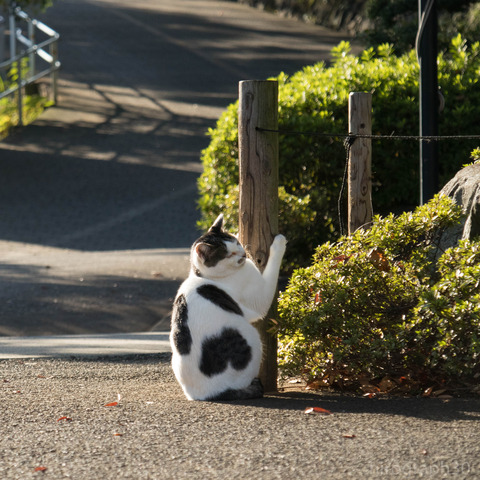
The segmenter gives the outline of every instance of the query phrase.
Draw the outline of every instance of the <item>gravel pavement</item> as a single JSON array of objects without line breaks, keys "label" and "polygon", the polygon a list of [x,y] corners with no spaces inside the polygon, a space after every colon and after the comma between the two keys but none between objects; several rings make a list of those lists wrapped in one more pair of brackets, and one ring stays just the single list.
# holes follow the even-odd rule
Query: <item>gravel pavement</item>
[{"label": "gravel pavement", "polygon": [[[26,479],[32,478],[126,479],[333,479],[356,478],[381,479],[480,479],[480,461],[478,435],[480,401],[471,399],[390,398],[370,399],[329,393],[317,394],[288,391],[250,402],[228,403],[188,402],[184,397],[171,372],[168,354],[152,355],[44,360],[1,360],[0,399],[2,406],[2,421],[0,425],[0,479]],[[328,410],[332,414],[304,413],[312,406]],[[34,470],[39,467],[47,468],[42,473]]]}]

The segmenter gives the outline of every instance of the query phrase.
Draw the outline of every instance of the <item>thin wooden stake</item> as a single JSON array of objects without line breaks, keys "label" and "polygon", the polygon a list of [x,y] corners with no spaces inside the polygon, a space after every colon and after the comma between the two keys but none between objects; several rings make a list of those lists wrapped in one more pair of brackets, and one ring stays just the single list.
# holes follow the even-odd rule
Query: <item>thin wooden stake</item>
[{"label": "thin wooden stake", "polygon": [[[371,190],[371,158],[372,154],[371,139],[361,138],[356,138],[350,149],[348,175],[348,233],[349,235],[359,228],[363,228],[368,227],[372,220],[373,211],[372,207]],[[358,93],[356,92],[349,95],[349,133],[371,135],[372,131],[372,97],[370,93]]]},{"label": "thin wooden stake", "polygon": [[[270,246],[278,230],[278,133],[259,131],[255,127],[278,130],[278,85],[276,81],[242,81],[239,85],[239,169],[240,173],[239,222],[239,238],[241,243],[246,246],[251,257],[262,272],[267,262]],[[266,391],[277,391],[277,337],[267,331],[272,325],[268,320],[276,317],[276,301],[265,319],[256,324],[260,333],[264,348],[264,356],[260,372],[260,378]]]}]

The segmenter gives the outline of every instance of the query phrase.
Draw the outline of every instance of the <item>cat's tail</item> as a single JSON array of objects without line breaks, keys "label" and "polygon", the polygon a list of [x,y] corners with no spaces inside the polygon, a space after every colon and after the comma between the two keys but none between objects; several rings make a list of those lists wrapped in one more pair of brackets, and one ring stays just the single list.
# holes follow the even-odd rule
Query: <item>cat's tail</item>
[{"label": "cat's tail", "polygon": [[264,389],[262,384],[259,378],[254,378],[251,384],[247,387],[243,389],[228,389],[221,393],[213,396],[206,399],[206,401],[227,401],[244,400],[251,399],[262,398],[264,393]]}]

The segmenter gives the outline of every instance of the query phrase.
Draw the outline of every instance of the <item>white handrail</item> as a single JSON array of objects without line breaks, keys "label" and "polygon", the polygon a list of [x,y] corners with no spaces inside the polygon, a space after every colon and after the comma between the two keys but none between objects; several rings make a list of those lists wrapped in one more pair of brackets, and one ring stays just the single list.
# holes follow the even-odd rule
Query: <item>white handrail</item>
[{"label": "white handrail", "polygon": [[[46,76],[50,75],[51,79],[51,94],[53,102],[57,104],[57,89],[58,71],[61,65],[58,59],[58,42],[60,35],[42,22],[32,18],[19,7],[10,8],[9,15],[10,41],[10,57],[7,61],[0,62],[0,70],[7,69],[18,61],[18,82],[0,93],[0,99],[13,94],[18,91],[18,124],[23,126],[23,108],[22,89],[26,86]],[[21,59],[28,58],[28,68],[26,77],[22,79]],[[35,30],[38,30],[49,38],[41,42],[37,43],[35,39]],[[47,68],[37,72],[37,57],[48,64]],[[22,28],[17,28],[17,19],[26,23],[26,34],[23,33]],[[17,44],[27,47],[17,52]],[[48,46],[48,51],[44,50]]]}]

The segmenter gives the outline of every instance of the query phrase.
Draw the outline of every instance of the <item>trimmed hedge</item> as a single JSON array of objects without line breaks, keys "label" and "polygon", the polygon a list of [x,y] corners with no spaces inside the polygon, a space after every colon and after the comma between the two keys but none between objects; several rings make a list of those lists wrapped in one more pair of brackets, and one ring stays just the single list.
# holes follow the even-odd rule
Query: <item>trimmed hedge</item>
[{"label": "trimmed hedge", "polygon": [[[368,49],[358,56],[350,54],[350,44],[343,42],[332,50],[332,63],[329,67],[323,62],[307,67],[289,78],[283,73],[277,77],[279,84],[279,128],[285,131],[335,133],[339,135],[335,140],[306,135],[280,135],[280,230],[288,233],[289,243],[286,260],[287,269],[307,264],[316,246],[339,237],[337,202],[345,164],[345,150],[340,136],[347,133],[347,105],[349,93],[353,91],[373,92],[373,134],[418,135],[418,65],[413,51],[398,57],[394,55],[392,46],[386,45]],[[236,228],[238,215],[238,172],[237,103],[229,106],[217,122],[216,128],[209,131],[211,142],[202,153],[204,171],[199,180],[199,205],[202,215],[199,227],[205,229],[221,211],[225,214],[229,228]],[[449,54],[440,54],[438,60],[439,82],[446,101],[445,109],[440,116],[440,134],[449,135],[477,134],[478,106],[480,102],[480,42],[468,47],[461,37],[453,38]],[[419,147],[416,141],[383,140],[373,142],[373,203],[375,212],[385,214],[391,211],[398,212],[416,206],[419,195]],[[461,166],[463,161],[477,144],[471,141],[439,141],[440,178],[443,185]]]},{"label": "trimmed hedge", "polygon": [[449,197],[437,196],[427,204],[399,216],[376,217],[372,228],[318,247],[311,266],[295,272],[279,301],[279,362],[284,375],[302,376],[314,386],[332,386],[367,392],[397,392],[420,393],[426,388],[470,388],[478,384],[480,367],[480,241],[463,241],[456,247],[441,253],[437,245],[442,232],[460,220],[461,210]]}]

